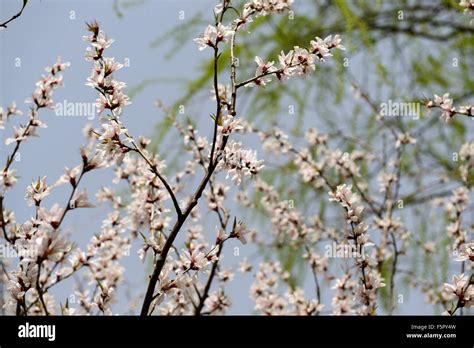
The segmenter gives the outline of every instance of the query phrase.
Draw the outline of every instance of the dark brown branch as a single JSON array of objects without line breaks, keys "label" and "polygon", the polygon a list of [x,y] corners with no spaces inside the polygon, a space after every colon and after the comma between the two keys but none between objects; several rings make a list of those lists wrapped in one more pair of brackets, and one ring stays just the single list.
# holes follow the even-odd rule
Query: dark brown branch
[{"label": "dark brown branch", "polygon": [[8,24],[14,20],[21,16],[28,2],[28,0],[23,0],[23,4],[22,7],[18,13],[17,13],[4,23],[0,23],[0,27],[7,28],[7,24]]}]

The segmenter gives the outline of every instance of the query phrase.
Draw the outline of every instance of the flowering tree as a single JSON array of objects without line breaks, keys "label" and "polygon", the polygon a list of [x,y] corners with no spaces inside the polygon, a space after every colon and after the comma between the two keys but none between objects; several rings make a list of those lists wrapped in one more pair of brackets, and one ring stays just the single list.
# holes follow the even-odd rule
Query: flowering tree
[{"label": "flowering tree", "polygon": [[[410,255],[410,245],[420,245],[428,256],[433,253],[437,243],[422,241],[409,230],[406,208],[418,200],[444,204],[449,222],[445,229],[462,270],[441,288],[434,287],[430,280],[413,278],[413,284],[426,293],[431,303],[443,306],[446,314],[453,315],[474,305],[473,275],[474,245],[461,219],[469,204],[474,154],[474,143],[465,143],[459,151],[458,185],[447,198],[439,195],[427,198],[412,190],[423,191],[422,166],[412,169],[406,164],[407,158],[423,139],[423,126],[413,132],[388,120],[369,95],[355,82],[352,89],[374,115],[381,142],[369,143],[340,133],[325,134],[312,127],[304,127],[304,139],[295,139],[275,125],[269,128],[251,122],[239,108],[239,101],[254,93],[266,93],[267,87],[288,88],[299,79],[305,82],[325,68],[325,62],[345,51],[340,34],[332,33],[324,38],[315,37],[290,49],[278,46],[276,55],[269,60],[256,56],[253,62],[237,55],[237,41],[247,33],[254,21],[280,16],[294,16],[291,0],[251,0],[238,5],[234,1],[222,0],[213,10],[214,20],[195,41],[198,50],[211,55],[212,98],[215,102],[209,138],[200,136],[192,122],[175,117],[171,122],[183,142],[183,166],[172,175],[165,175],[167,164],[163,154],[151,148],[151,139],[130,134],[126,126],[127,106],[132,102],[125,90],[126,84],[114,78],[124,66],[106,54],[113,41],[96,21],[87,24],[85,59],[93,66],[86,84],[97,92],[96,108],[101,115],[101,125],[87,127],[77,167],[65,169],[65,174],[52,184],[40,176],[26,188],[26,203],[35,209],[34,215],[24,223],[16,221],[14,213],[8,210],[8,192],[18,180],[13,161],[22,144],[46,126],[39,118],[42,112],[54,106],[53,91],[62,85],[62,74],[69,65],[58,60],[37,83],[36,89],[26,103],[31,104],[26,125],[19,126],[5,142],[11,149],[0,176],[0,219],[4,244],[15,250],[18,256],[14,261],[2,259],[2,282],[7,283],[8,297],[5,307],[7,313],[19,315],[86,314],[112,314],[117,288],[123,285],[127,253],[135,239],[142,240],[137,257],[152,264],[146,286],[137,294],[140,315],[205,315],[226,313],[232,303],[226,289],[234,276],[221,262],[230,243],[254,244],[262,250],[272,252],[257,266],[243,259],[238,270],[254,278],[250,291],[256,313],[305,315],[332,314],[376,315],[385,300],[388,314],[394,312],[400,303],[400,274],[411,273],[401,267],[402,259]],[[106,168],[114,169],[116,188],[104,187],[96,193],[97,204],[108,203],[113,210],[103,220],[101,231],[92,237],[86,249],[79,249],[62,230],[64,218],[75,210],[95,207],[82,183],[83,177]],[[266,163],[246,139],[257,135],[270,160],[286,158],[289,162],[277,164],[279,174],[284,173],[287,163],[297,187],[316,195],[298,207],[265,177]],[[448,94],[425,101],[427,109],[440,109],[444,120],[473,116],[471,105],[454,106]],[[273,256],[280,250],[290,251],[312,275],[311,293],[298,283],[292,269]],[[50,290],[75,277],[84,277],[88,282],[77,282],[77,304],[56,301]],[[229,205],[228,194],[236,189],[236,202],[247,212],[253,211],[266,217],[268,234],[251,227],[252,220]],[[48,195],[61,184],[71,188],[66,203],[45,207]],[[13,102],[6,110],[0,109],[0,128],[7,126],[11,117],[23,114]],[[215,214],[218,222],[213,237],[206,229],[203,213]],[[459,3],[471,16],[474,5],[472,0]],[[342,139],[357,145],[348,151],[337,143]],[[117,185],[125,186],[127,194],[122,196]],[[242,71],[250,66],[256,71],[249,75]],[[446,171],[438,175],[446,182]],[[191,186],[196,176],[199,180],[196,187]]]}]

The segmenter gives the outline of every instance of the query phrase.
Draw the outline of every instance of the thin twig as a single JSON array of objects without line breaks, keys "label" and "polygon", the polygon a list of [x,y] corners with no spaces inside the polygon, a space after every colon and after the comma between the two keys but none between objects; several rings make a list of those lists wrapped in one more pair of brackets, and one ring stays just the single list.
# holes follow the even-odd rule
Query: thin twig
[{"label": "thin twig", "polygon": [[21,16],[28,2],[28,0],[23,0],[23,4],[22,7],[19,12],[12,16],[10,19],[3,23],[0,23],[0,27],[7,28],[7,24],[8,24],[14,20]]}]

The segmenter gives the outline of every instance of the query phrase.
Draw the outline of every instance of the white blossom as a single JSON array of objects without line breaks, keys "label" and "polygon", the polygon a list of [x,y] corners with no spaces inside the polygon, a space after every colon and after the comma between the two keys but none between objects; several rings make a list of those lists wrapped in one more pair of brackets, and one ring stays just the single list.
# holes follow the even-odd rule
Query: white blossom
[{"label": "white blossom", "polygon": [[206,28],[203,35],[198,38],[193,39],[199,45],[199,50],[203,50],[207,47],[216,47],[220,42],[224,42],[234,33],[230,28],[225,26],[218,22],[217,26],[209,25]]}]

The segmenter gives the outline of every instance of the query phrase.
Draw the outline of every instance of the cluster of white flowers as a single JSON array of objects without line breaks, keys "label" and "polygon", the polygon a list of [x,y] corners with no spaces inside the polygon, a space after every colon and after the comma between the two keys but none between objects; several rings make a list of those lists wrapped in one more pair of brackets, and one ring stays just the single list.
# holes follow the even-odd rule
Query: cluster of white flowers
[{"label": "cluster of white flowers", "polygon": [[[159,253],[164,243],[163,231],[169,226],[170,217],[166,213],[170,211],[165,207],[165,203],[169,198],[165,192],[161,190],[159,180],[147,168],[147,164],[140,159],[131,157],[126,157],[120,167],[116,167],[116,184],[123,180],[124,182],[128,183],[131,191],[130,200],[126,208],[131,231],[134,234],[149,232],[151,236],[145,240],[144,252],[150,248],[156,253]],[[164,169],[164,163],[160,162],[156,156],[155,160],[158,170]],[[114,196],[107,196],[106,200],[113,200]],[[144,259],[145,253],[140,255]]]},{"label": "cluster of white flowers", "polygon": [[461,245],[457,254],[456,261],[469,261],[474,262],[474,242],[469,242],[471,243],[466,243]]},{"label": "cluster of white flowers", "polygon": [[462,115],[469,117],[474,117],[474,115],[471,104],[461,106],[457,109],[453,104],[453,99],[451,98],[449,93],[446,93],[441,96],[435,94],[433,100],[429,100],[426,102],[426,106],[428,109],[435,108],[441,108],[442,112],[441,118],[442,116],[447,123],[457,114]]},{"label": "cluster of white flowers", "polygon": [[[264,314],[271,315],[280,314],[317,315],[322,310],[319,279],[329,278],[328,269],[328,259],[317,252],[316,245],[321,239],[330,238],[334,235],[333,231],[326,230],[317,216],[310,218],[307,224],[303,216],[293,205],[292,201],[281,200],[276,189],[259,179],[255,183],[255,189],[261,196],[261,202],[256,207],[263,206],[272,223],[272,232],[276,237],[276,244],[281,245],[288,245],[291,249],[298,250],[302,248],[307,251],[301,256],[303,260],[307,262],[313,274],[318,295],[316,299],[306,301],[302,290],[298,288],[288,290],[286,298],[278,294],[274,276],[268,274],[278,272],[277,279],[288,280],[289,274],[281,271],[277,264],[270,266],[265,263],[261,264],[252,287],[251,294],[256,303],[255,309]],[[240,194],[237,198],[240,203],[249,207],[253,206]]]},{"label": "cluster of white flowers", "polygon": [[[90,314],[94,308],[106,314],[112,314],[108,305],[112,300],[113,290],[121,279],[123,270],[118,263],[119,259],[128,253],[130,238],[121,236],[130,228],[129,218],[120,219],[118,209],[123,207],[120,198],[109,191],[104,190],[98,195],[99,201],[111,196],[116,210],[108,216],[104,223],[102,233],[93,237],[86,253],[74,247],[61,233],[60,227],[68,211],[76,209],[93,207],[85,189],[79,191],[78,187],[84,174],[90,171],[101,167],[125,152],[116,150],[123,144],[119,137],[125,131],[118,122],[109,121],[103,124],[104,131],[98,136],[100,143],[97,147],[95,154],[91,157],[92,145],[81,148],[82,164],[71,169],[66,168],[66,172],[54,185],[47,185],[45,177],[40,177],[27,187],[25,199],[28,205],[36,206],[36,216],[21,225],[15,223],[13,215],[2,208],[3,220],[2,227],[6,241],[10,243],[20,257],[16,270],[10,278],[10,300],[7,304],[7,312],[27,315],[32,314],[52,314],[56,312],[56,303],[47,290],[73,275],[81,269],[87,267],[90,282],[96,285],[96,291],[90,295],[87,291],[78,293],[80,299],[78,308],[65,307],[61,308],[62,314]],[[120,94],[124,84],[114,80],[111,74],[121,67],[114,60],[102,56],[104,50],[111,43],[99,29],[97,23],[87,26],[92,34],[88,39],[92,44],[93,49],[89,49],[86,58],[97,62],[88,84],[101,91],[107,100],[113,101],[105,106],[115,117],[120,114],[122,106],[127,105],[127,97]],[[31,108],[29,124],[16,131],[15,138],[6,143],[16,142],[17,144],[4,169],[1,182],[2,187],[9,188],[15,183],[14,171],[9,168],[21,142],[33,135],[36,128],[45,125],[36,118],[39,109],[53,106],[52,91],[63,83],[61,73],[69,64],[58,61],[51,67],[46,69],[48,76],[43,76],[37,85],[37,89],[27,101],[34,104]],[[65,207],[55,204],[49,209],[42,206],[42,202],[50,193],[53,188],[62,184],[69,184],[73,190]],[[14,104],[6,112],[7,117],[14,114],[19,114]],[[93,131],[89,132],[95,136],[99,132]]]},{"label": "cluster of white flowers", "polygon": [[452,315],[459,309],[473,307],[474,305],[474,273],[470,275],[464,274],[464,270],[472,270],[474,267],[474,243],[466,241],[468,234],[462,227],[461,220],[462,213],[468,208],[469,203],[468,190],[464,187],[460,187],[453,191],[453,195],[446,202],[446,210],[451,221],[447,228],[449,236],[453,239],[453,249],[456,256],[455,260],[463,263],[463,274],[453,276],[453,284],[445,283],[442,294],[444,301],[449,302],[456,300],[453,307],[447,308],[445,314]]},{"label": "cluster of white flowers", "polygon": [[8,120],[10,116],[19,115],[23,115],[22,111],[18,109],[16,104],[17,103],[13,102],[7,107],[6,112],[1,106],[0,109],[0,129],[4,129],[5,124]]},{"label": "cluster of white flowers", "polygon": [[264,168],[263,160],[258,160],[257,155],[255,150],[241,148],[243,143],[239,142],[230,141],[224,149],[220,160],[217,169],[227,171],[227,177],[231,177],[231,179],[236,185],[240,185],[244,176],[254,176],[260,172]]},{"label": "cluster of white flowers", "polygon": [[41,178],[43,179],[38,178],[38,180],[30,185],[29,185],[27,189],[27,193],[25,198],[27,202],[28,206],[34,205],[39,206],[42,200],[50,193],[51,189],[46,183],[46,177]]},{"label": "cluster of white flowers", "polygon": [[465,9],[465,11],[474,11],[474,1],[472,0],[461,0],[459,4],[459,5]]},{"label": "cluster of white flowers", "polygon": [[316,62],[324,62],[326,57],[332,57],[331,50],[335,49],[346,50],[341,44],[341,39],[339,35],[331,35],[323,39],[317,37],[310,42],[311,47],[308,49],[297,47],[287,53],[282,52],[278,57],[280,68],[274,67],[274,61],[264,62],[263,59],[257,56],[255,59],[257,66],[255,77],[245,84],[247,86],[264,86],[271,81],[270,75],[275,75],[281,81],[286,80],[295,75],[304,75],[315,70]]},{"label": "cluster of white flowers", "polygon": [[[13,187],[17,180],[15,176],[16,171],[10,168],[13,160],[19,149],[20,144],[29,138],[36,135],[37,128],[45,128],[47,125],[38,119],[38,112],[41,108],[52,107],[54,103],[52,97],[54,90],[62,85],[62,72],[71,64],[67,63],[62,63],[58,57],[57,62],[51,67],[45,69],[48,74],[42,76],[40,80],[36,83],[37,87],[31,97],[24,102],[33,104],[29,111],[29,120],[27,124],[14,127],[14,136],[5,140],[6,145],[17,143],[11,154],[7,159],[7,161],[0,174],[0,195],[4,195],[6,191]],[[4,124],[11,115],[22,115],[22,113],[17,107],[14,102],[8,107],[6,112],[0,107],[0,129],[4,129]]]},{"label": "cluster of white flowers", "polygon": [[12,169],[4,169],[4,170],[0,172],[0,195],[3,195],[6,191],[10,189],[15,185],[17,181],[16,170]]},{"label": "cluster of white flowers", "polygon": [[[39,294],[42,298],[42,289],[49,285],[53,278],[39,278],[39,271],[41,267],[52,272],[53,265],[64,261],[65,257],[72,249],[71,243],[65,240],[56,228],[55,224],[51,224],[44,220],[45,212],[42,211],[37,214],[38,218],[33,218],[22,225],[12,227],[11,231],[13,235],[10,238],[10,242],[18,254],[20,259],[13,277],[9,284],[10,298],[6,305],[7,313],[13,312],[26,311],[26,303],[38,304],[39,300]],[[50,308],[47,304],[43,304],[46,314]],[[41,307],[38,314],[44,313]],[[44,303],[44,298],[40,299]]]},{"label": "cluster of white flowers", "polygon": [[83,36],[84,40],[90,42],[91,46],[86,49],[86,60],[95,61],[94,66],[88,79],[87,85],[101,92],[98,100],[97,98],[96,106],[99,113],[105,110],[110,110],[115,118],[120,116],[124,107],[130,104],[130,99],[123,91],[126,85],[122,82],[116,80],[113,76],[115,72],[123,68],[123,64],[116,62],[114,58],[103,56],[105,49],[109,47],[114,41],[107,38],[103,31],[101,31],[97,22],[88,23],[89,36]]},{"label": "cluster of white flowers", "polygon": [[[463,8],[465,13],[472,17],[474,17],[474,0],[461,0],[459,3],[459,5]],[[474,23],[474,19],[472,19],[470,23]]]},{"label": "cluster of white flowers", "polygon": [[[356,177],[360,176],[360,170],[357,162],[363,158],[370,160],[371,154],[355,150],[350,153],[342,151],[338,149],[333,150],[328,147],[328,135],[319,133],[315,128],[311,128],[306,132],[305,136],[309,143],[309,147],[303,147],[297,150],[288,140],[288,136],[276,127],[271,133],[259,131],[258,133],[263,142],[263,148],[268,151],[277,155],[286,154],[290,154],[294,156],[294,164],[299,168],[299,172],[302,178],[304,183],[310,183],[317,188],[324,187],[332,189],[333,185],[329,182],[329,177],[338,174],[345,178]],[[317,162],[314,157],[318,158]],[[332,174],[331,170],[335,171]]]},{"label": "cluster of white flowers", "polygon": [[259,265],[259,269],[255,276],[255,281],[252,285],[250,290],[251,296],[255,302],[255,309],[260,312],[266,315],[284,315],[287,304],[287,302],[284,297],[280,296],[277,292],[279,280],[282,276],[282,270],[278,262],[270,263],[265,262]]},{"label": "cluster of white flowers", "polygon": [[409,133],[407,132],[403,133],[399,133],[397,139],[395,146],[397,149],[401,147],[403,145],[407,145],[416,144],[417,142],[417,140],[415,138],[411,137]]},{"label": "cluster of white flowers", "polygon": [[331,289],[335,290],[335,294],[332,299],[333,315],[355,315],[356,313],[355,307],[358,305],[354,298],[353,294],[358,284],[352,279],[350,274],[346,273],[339,278],[335,280],[335,281]]},{"label": "cluster of white flowers", "polygon": [[379,185],[380,187],[379,192],[384,193],[388,191],[393,183],[397,182],[398,178],[397,177],[394,173],[382,171],[380,173],[378,177]]},{"label": "cluster of white flowers", "polygon": [[[34,205],[36,209],[35,217],[31,218],[22,224],[16,222],[14,214],[6,210],[4,204],[5,193],[17,183],[16,170],[10,168],[20,148],[22,142],[35,135],[38,128],[47,126],[38,119],[38,111],[43,108],[52,108],[54,104],[52,97],[55,89],[62,85],[62,72],[68,67],[70,63],[61,63],[59,57],[57,61],[52,67],[45,68],[47,75],[43,75],[37,83],[35,91],[25,102],[31,104],[28,123],[14,128],[14,137],[5,139],[6,146],[15,142],[15,146],[8,157],[0,175],[1,225],[5,241],[18,254],[18,261],[15,265],[16,269],[6,276],[9,282],[8,288],[10,295],[5,307],[7,313],[26,314],[42,314],[54,313],[54,298],[44,291],[51,280],[54,265],[64,262],[65,258],[72,249],[71,244],[60,234],[59,227],[66,211],[74,208],[64,209],[55,204],[49,210],[40,206],[44,198],[48,196],[53,186],[46,185],[46,177],[40,178],[27,187],[25,198],[29,206]],[[2,129],[11,115],[23,115],[13,102],[6,111],[0,110],[1,118],[0,124]]]},{"label": "cluster of white flowers", "polygon": [[231,305],[231,302],[228,296],[224,292],[222,288],[212,292],[206,300],[205,303],[206,309],[206,313],[211,313],[217,315],[224,315]]},{"label": "cluster of white flowers", "polygon": [[207,26],[202,36],[193,40],[198,44],[199,50],[203,50],[208,47],[216,49],[220,42],[226,42],[233,32],[230,28],[225,26],[220,23],[219,22],[216,26],[210,25]]},{"label": "cluster of white flowers", "polygon": [[285,200],[281,200],[278,194],[274,188],[261,180],[258,180],[255,184],[256,190],[262,194],[261,202],[263,207],[271,217],[272,226],[274,226],[273,233],[277,235],[282,242],[287,237],[293,241],[306,238],[310,241],[313,242],[318,239],[318,232],[311,226],[305,223],[301,213]]},{"label": "cluster of white flowers", "polygon": [[324,307],[315,299],[310,300],[306,299],[303,289],[298,287],[292,288],[289,285],[285,294],[280,294],[279,291],[281,284],[287,281],[289,276],[288,272],[283,271],[279,262],[264,262],[259,265],[259,269],[255,275],[255,280],[251,287],[250,293],[255,303],[255,310],[264,315],[318,315]]},{"label": "cluster of white flowers", "polygon": [[358,285],[355,290],[355,295],[360,299],[362,306],[356,311],[360,314],[365,315],[371,315],[375,313],[376,305],[377,289],[385,286],[378,270],[375,268],[376,262],[372,254],[368,253],[364,248],[373,244],[369,239],[367,232],[369,226],[362,221],[363,206],[358,204],[359,198],[352,191],[352,186],[348,186],[344,184],[337,187],[336,192],[329,192],[329,201],[339,202],[346,212],[346,221],[350,226],[350,230],[346,235],[347,240],[354,242],[357,250],[356,265],[361,270],[362,276],[362,286]]},{"label": "cluster of white flowers", "polygon": [[[341,184],[335,191],[330,193],[331,199],[340,202],[347,210],[346,217],[351,228],[344,239],[357,242],[359,253],[356,258],[356,263],[359,269],[363,269],[363,287],[355,281],[353,291],[345,296],[335,295],[333,304],[335,313],[356,313],[364,315],[375,314],[377,289],[385,286],[376,267],[387,257],[386,245],[374,248],[375,254],[368,253],[369,249],[363,248],[373,245],[368,240],[367,230],[368,226],[362,222],[361,216],[363,208],[358,203],[358,199],[352,192],[350,187]],[[337,149],[333,151],[328,148],[328,136],[320,133],[315,129],[308,130],[306,137],[311,147],[296,150],[282,131],[275,128],[272,133],[259,132],[265,149],[277,154],[288,153],[295,156],[295,163],[300,167],[303,181],[315,183],[315,188],[326,187],[332,189],[332,185],[328,178],[333,178],[328,169],[333,169],[344,177],[359,177],[359,171],[356,161],[364,155],[360,152],[344,153]],[[305,229],[302,217],[296,209],[289,209],[287,201],[279,202],[278,196],[269,185],[257,181],[257,189],[264,194],[262,198],[263,205],[272,215],[272,222],[276,231],[291,232],[290,236],[293,240],[299,239],[306,234],[316,241],[322,238],[329,238],[342,242],[335,233],[333,229],[324,228],[318,219],[314,219],[310,229]],[[404,232],[399,219],[386,218],[376,220],[385,230],[396,234],[406,241],[410,234]],[[312,250],[308,250],[304,256],[310,263],[311,267],[318,273],[327,271],[327,260]],[[409,136],[405,136],[400,139],[403,145],[413,143]],[[318,159],[318,163],[312,159],[314,152]],[[359,299],[357,303],[353,303],[354,296]],[[300,229],[308,231],[300,233]]]},{"label": "cluster of white flowers", "polygon": [[49,74],[47,76],[43,75],[36,85],[37,87],[32,96],[25,101],[27,103],[32,103],[38,108],[49,107],[53,107],[54,103],[52,97],[53,90],[62,85],[62,77],[61,72],[71,65],[69,62],[61,63],[60,59],[58,58],[56,63],[52,67],[48,67],[44,70]]},{"label": "cluster of white flowers", "polygon": [[290,8],[294,1],[295,0],[252,0],[245,3],[243,7],[246,12],[255,11],[259,15],[265,16],[271,13],[275,13],[284,11]]},{"label": "cluster of white flowers", "polygon": [[463,274],[458,275],[453,275],[453,284],[447,283],[444,284],[444,291],[443,295],[446,300],[451,301],[456,300],[456,305],[452,309],[448,309],[444,314],[453,315],[458,308],[468,308],[474,306],[474,277]]},{"label": "cluster of white flowers", "polygon": [[208,192],[207,190],[204,194],[208,205],[208,206],[210,210],[218,210],[220,206],[221,207],[222,207],[228,191],[229,191],[230,187],[218,182],[214,184],[213,185]]},{"label": "cluster of white flowers", "polygon": [[83,298],[83,301],[77,301],[79,307],[72,307],[69,304],[67,314],[71,315],[86,314],[92,314],[94,309],[108,315],[112,314],[110,307],[114,300],[114,290],[122,279],[124,269],[120,263],[121,258],[129,255],[131,239],[125,235],[129,228],[129,223],[127,218],[122,218],[117,210],[107,216],[103,221],[101,233],[93,236],[85,252],[77,248],[72,252],[69,260],[69,264],[58,271],[56,277],[56,283],[75,274],[82,268],[88,268],[85,277],[88,284],[95,285],[95,290],[91,295],[87,290],[85,293],[80,291],[77,292],[79,298]]},{"label": "cluster of white flowers", "polygon": [[[358,230],[362,233],[356,235],[360,237],[360,242],[364,244],[367,240],[365,235],[363,235],[368,228],[368,226],[363,223],[361,219],[361,215],[363,211],[363,206],[355,204],[360,200],[357,195],[353,194],[352,190],[352,186],[344,184],[337,187],[335,192],[329,192],[329,201],[339,202],[343,208],[344,207],[347,213],[346,216],[347,223],[352,224],[361,225]],[[359,238],[358,240],[355,242],[359,242]]]},{"label": "cluster of white flowers", "polygon": [[[77,250],[72,248],[72,243],[68,242],[60,232],[59,228],[64,217],[69,210],[91,206],[85,190],[79,193],[76,189],[80,179],[76,181],[79,170],[68,171],[67,178],[73,188],[73,192],[66,208],[61,208],[58,204],[54,204],[49,210],[40,206],[43,200],[57,184],[49,187],[44,178],[40,178],[27,187],[26,199],[28,204],[37,206],[36,218],[32,218],[22,225],[15,225],[11,217],[6,225],[10,225],[10,236],[6,238],[19,255],[20,261],[15,272],[17,280],[10,284],[11,299],[7,304],[7,312],[38,314],[47,314],[56,312],[53,297],[46,293],[48,289],[70,276],[86,263],[85,258],[78,258],[73,256],[71,260],[75,259],[71,267],[66,265],[68,255],[77,254]],[[35,273],[36,279],[27,286],[22,280],[31,273]],[[62,178],[57,182],[60,184],[68,181]],[[98,255],[90,253],[88,259]],[[81,259],[83,264],[78,264]],[[18,295],[19,288],[21,296]],[[27,303],[31,304],[29,309]]]},{"label": "cluster of white flowers", "polygon": [[28,291],[33,288],[36,281],[37,271],[37,266],[25,269],[23,265],[20,265],[19,269],[10,273],[10,278],[8,282],[7,289],[9,293],[9,297],[5,305],[8,314],[10,308],[13,310],[15,310],[17,306],[26,302],[25,298]]},{"label": "cluster of white flowers", "polygon": [[243,127],[240,120],[235,118],[234,116],[228,114],[224,116],[223,115],[220,123],[221,123],[218,127],[220,134],[225,135],[223,136],[228,136],[234,131],[238,131],[243,129]]},{"label": "cluster of white flowers", "polygon": [[[216,244],[210,247],[206,243],[199,225],[188,228],[186,239],[187,247],[176,261],[171,255],[160,277],[158,292],[154,306],[161,304],[167,297],[167,301],[159,310],[162,315],[178,315],[201,314],[202,309],[207,314],[223,314],[230,306],[230,301],[224,291],[223,284],[233,279],[233,272],[229,269],[222,269],[217,272],[218,263],[220,259],[220,253],[226,240],[230,238],[237,238],[244,234],[242,229],[246,225],[238,224],[242,226],[235,228],[228,236],[221,228],[217,229]],[[207,282],[211,281],[215,275],[221,284],[220,289],[211,292],[205,285],[200,284],[199,274],[208,276]],[[208,270],[212,264],[211,271]]]},{"label": "cluster of white flowers", "polygon": [[[266,16],[270,14],[276,14],[281,13],[290,9],[290,7],[294,1],[292,0],[251,0],[244,3],[242,10],[239,17],[234,22],[236,29],[237,30],[245,28],[247,23],[249,23],[253,21],[252,15],[259,16]],[[224,9],[224,5],[225,4],[221,3],[215,7],[215,14],[221,13]]]}]

